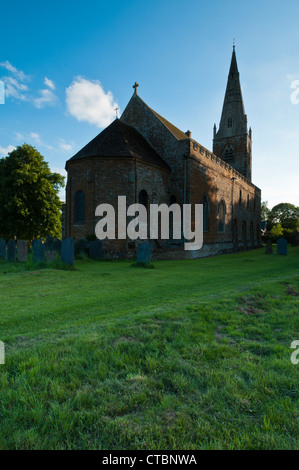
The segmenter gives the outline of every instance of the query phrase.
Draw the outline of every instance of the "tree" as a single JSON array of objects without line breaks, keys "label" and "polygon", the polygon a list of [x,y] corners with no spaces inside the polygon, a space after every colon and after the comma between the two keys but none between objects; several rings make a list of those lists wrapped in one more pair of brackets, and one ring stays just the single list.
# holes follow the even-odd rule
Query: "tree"
[{"label": "tree", "polygon": [[299,207],[289,203],[280,203],[272,208],[269,218],[272,224],[281,224],[282,227],[288,229],[296,229],[299,225]]},{"label": "tree", "polygon": [[27,144],[18,147],[10,153],[7,157],[0,160],[0,235],[7,239],[15,236],[20,239],[31,240],[38,237],[43,238],[48,236],[61,237],[61,208],[62,204],[58,195],[59,189],[64,186],[64,177],[57,173],[52,173],[47,162],[44,161],[44,157],[33,147]]},{"label": "tree", "polygon": [[278,238],[282,237],[283,235],[283,229],[281,225],[282,224],[276,224],[271,230],[271,236],[272,242],[277,242]]},{"label": "tree", "polygon": [[267,222],[268,219],[271,211],[270,210],[268,206],[268,201],[263,201],[261,204],[261,220]]}]

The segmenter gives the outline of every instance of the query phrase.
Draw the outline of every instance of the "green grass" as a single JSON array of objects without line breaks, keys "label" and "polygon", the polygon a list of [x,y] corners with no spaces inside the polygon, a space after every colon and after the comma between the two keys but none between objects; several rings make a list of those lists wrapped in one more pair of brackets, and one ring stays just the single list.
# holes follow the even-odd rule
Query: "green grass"
[{"label": "green grass", "polygon": [[290,343],[299,338],[298,310],[299,272],[299,249],[290,247],[288,256],[265,255],[263,250],[220,256],[193,261],[154,261],[154,269],[133,269],[131,261],[103,261],[77,260],[73,270],[42,269],[29,271],[17,265],[9,270],[6,262],[0,262],[0,338],[6,345],[6,365],[0,365],[0,449],[299,449],[298,402],[299,366],[290,362]]}]

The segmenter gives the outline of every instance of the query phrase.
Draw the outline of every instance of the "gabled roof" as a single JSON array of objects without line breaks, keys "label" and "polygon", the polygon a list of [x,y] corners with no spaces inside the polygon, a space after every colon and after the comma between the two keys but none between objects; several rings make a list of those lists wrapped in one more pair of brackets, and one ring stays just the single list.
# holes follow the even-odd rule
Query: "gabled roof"
[{"label": "gabled roof", "polygon": [[[131,98],[122,115],[120,119],[123,122],[128,122],[131,124],[133,115],[133,122],[139,119],[137,115],[134,116],[135,112],[134,106],[137,105],[142,104],[145,108],[147,110],[155,116],[167,129],[178,141],[187,140],[188,136],[181,130],[167,120],[150,107],[139,95],[136,91]],[[129,112],[129,121],[127,120]]]},{"label": "gabled roof", "polygon": [[168,121],[151,108],[150,107],[151,110],[158,118],[168,129],[178,140],[184,140],[188,139],[187,135],[181,130]]},{"label": "gabled roof", "polygon": [[99,134],[76,154],[72,158],[68,160],[67,164],[72,161],[88,157],[127,157],[136,158],[171,171],[167,164],[150,145],[140,133],[130,126],[122,122],[118,119],[115,119],[110,125]]}]

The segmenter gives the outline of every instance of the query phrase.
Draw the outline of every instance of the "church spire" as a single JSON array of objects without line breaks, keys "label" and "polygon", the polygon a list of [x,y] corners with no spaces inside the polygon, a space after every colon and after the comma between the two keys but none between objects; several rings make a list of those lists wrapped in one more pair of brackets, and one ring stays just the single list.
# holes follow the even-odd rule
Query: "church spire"
[{"label": "church spire", "polygon": [[247,123],[241,88],[235,48],[234,44],[224,100],[219,128],[216,134],[214,129],[213,152],[218,156],[226,160],[249,180],[251,179],[251,138],[248,134]]},{"label": "church spire", "polygon": [[240,80],[236,57],[235,46],[233,46],[233,50],[230,67],[224,101],[221,118],[218,134],[223,136],[232,135],[237,135],[247,131],[247,117],[245,112],[241,89]]}]

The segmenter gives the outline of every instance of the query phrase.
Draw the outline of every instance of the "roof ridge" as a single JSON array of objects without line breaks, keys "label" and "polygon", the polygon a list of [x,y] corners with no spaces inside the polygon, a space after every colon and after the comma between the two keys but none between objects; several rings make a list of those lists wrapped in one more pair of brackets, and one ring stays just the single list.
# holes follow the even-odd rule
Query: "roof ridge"
[{"label": "roof ridge", "polygon": [[188,139],[187,135],[180,129],[165,118],[162,116],[147,104],[139,95],[140,94],[133,94],[131,100],[136,98],[136,97],[143,102],[146,107],[156,116],[159,120],[178,141]]}]

